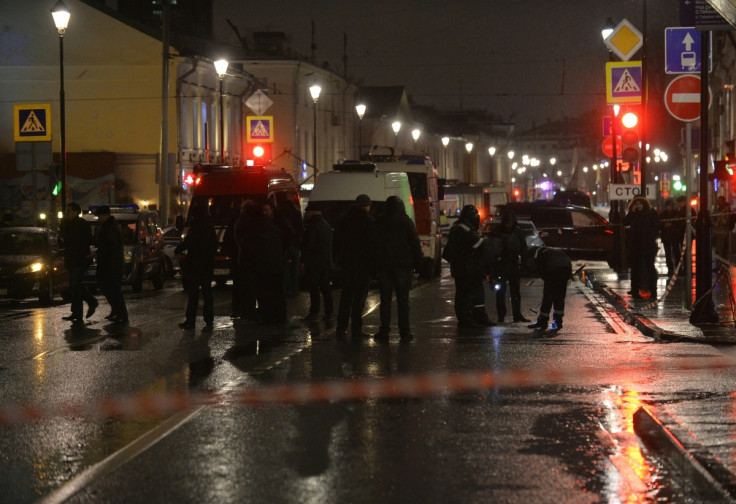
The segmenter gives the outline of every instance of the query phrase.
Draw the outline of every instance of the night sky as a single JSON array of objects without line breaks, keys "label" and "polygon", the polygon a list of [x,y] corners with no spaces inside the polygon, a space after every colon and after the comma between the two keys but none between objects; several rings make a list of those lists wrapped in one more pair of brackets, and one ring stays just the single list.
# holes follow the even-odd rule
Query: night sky
[{"label": "night sky", "polygon": [[[444,109],[482,109],[523,129],[552,120],[573,117],[592,109],[606,110],[604,70],[609,53],[599,33],[609,16],[616,23],[625,17],[643,31],[643,0],[507,0],[461,1],[411,0],[391,1],[319,0],[291,2],[287,13],[280,2],[257,2],[238,0],[215,0],[214,25],[216,37],[234,43],[238,43],[226,20],[230,19],[243,34],[258,31],[283,31],[290,35],[292,49],[311,58],[312,19],[315,27],[315,63],[321,64],[326,61],[336,73],[343,74],[343,34],[347,35],[347,74],[354,82],[370,85],[403,85],[415,102]],[[647,0],[648,53],[653,117],[657,118],[664,109],[660,97],[671,77],[664,74],[663,53],[664,27],[679,25],[679,2],[675,0]]]}]

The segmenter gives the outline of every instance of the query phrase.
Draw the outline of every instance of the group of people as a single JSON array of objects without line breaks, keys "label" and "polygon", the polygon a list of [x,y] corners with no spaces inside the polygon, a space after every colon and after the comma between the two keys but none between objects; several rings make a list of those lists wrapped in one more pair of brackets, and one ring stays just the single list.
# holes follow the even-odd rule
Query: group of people
[{"label": "group of people", "polygon": [[[128,323],[128,312],[122,292],[122,280],[124,272],[124,246],[120,228],[113,217],[109,206],[99,206],[95,212],[101,224],[93,239],[90,224],[81,217],[81,208],[76,202],[70,202],[65,209],[65,216],[60,227],[60,233],[64,243],[64,261],[70,277],[71,305],[71,315],[63,317],[74,325],[84,324],[83,313],[84,302],[88,306],[86,318],[90,318],[95,312],[99,303],[82,281],[94,257],[97,264],[96,270],[98,286],[109,304],[111,312],[104,318],[114,323]],[[93,255],[91,248],[93,244],[96,249]]]},{"label": "group of people", "polygon": [[[498,323],[503,323],[507,313],[506,302],[506,292],[508,288],[514,322],[530,322],[523,314],[521,308],[520,279],[522,261],[530,273],[539,274],[544,281],[543,297],[537,320],[527,327],[535,329],[557,331],[562,328],[567,284],[571,274],[571,261],[563,252],[545,247],[527,247],[526,240],[514,213],[509,211],[502,213],[501,222],[492,229],[489,238],[480,233],[480,215],[472,204],[462,208],[458,221],[451,228],[443,256],[451,265],[451,273],[455,282],[455,311],[459,329],[470,329],[496,325],[489,319],[486,309],[484,284],[490,277],[495,288]],[[549,325],[550,314],[553,310],[553,323]]]}]

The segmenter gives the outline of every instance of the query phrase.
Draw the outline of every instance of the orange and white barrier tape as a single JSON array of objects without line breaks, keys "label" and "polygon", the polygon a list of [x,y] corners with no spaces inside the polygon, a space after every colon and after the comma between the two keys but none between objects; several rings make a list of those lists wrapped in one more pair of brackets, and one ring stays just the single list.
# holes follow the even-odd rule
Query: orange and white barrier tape
[{"label": "orange and white barrier tape", "polygon": [[506,370],[501,372],[490,370],[444,374],[420,374],[395,377],[386,377],[356,381],[336,380],[305,383],[264,385],[232,392],[201,392],[122,396],[91,401],[87,400],[59,405],[0,405],[0,427],[29,422],[36,422],[52,418],[163,416],[196,409],[203,406],[226,407],[238,405],[289,404],[305,404],[376,399],[416,398],[482,391],[495,388],[528,387],[565,383],[619,380],[626,374],[661,372],[682,372],[734,368],[734,363],[724,358],[672,365],[661,363],[610,368],[592,367]]}]

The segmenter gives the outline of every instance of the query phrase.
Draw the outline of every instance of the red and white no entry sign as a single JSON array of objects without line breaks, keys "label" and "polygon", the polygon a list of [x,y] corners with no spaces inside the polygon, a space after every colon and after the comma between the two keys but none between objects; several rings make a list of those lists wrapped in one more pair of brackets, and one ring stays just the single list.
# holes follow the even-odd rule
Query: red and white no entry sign
[{"label": "red and white no entry sign", "polygon": [[[602,149],[605,155],[609,157],[613,157],[613,144],[612,137],[609,136],[604,138],[602,145]],[[618,157],[621,153],[622,143],[621,139],[617,134],[616,139],[616,156]]]},{"label": "red and white no entry sign", "polygon": [[[689,122],[699,119],[700,115],[700,96],[701,80],[698,76],[690,75],[681,75],[671,81],[665,91],[665,105],[669,113],[675,118],[682,121]],[[710,106],[711,100],[711,93],[708,89],[708,106]]]}]

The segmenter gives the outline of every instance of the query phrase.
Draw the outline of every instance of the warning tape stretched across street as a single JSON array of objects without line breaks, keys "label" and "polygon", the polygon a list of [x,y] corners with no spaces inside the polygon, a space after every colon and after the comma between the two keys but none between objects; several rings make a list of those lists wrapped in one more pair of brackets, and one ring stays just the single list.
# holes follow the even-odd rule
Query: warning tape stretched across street
[{"label": "warning tape stretched across street", "polygon": [[81,400],[60,405],[0,405],[0,427],[29,422],[36,422],[53,418],[163,416],[196,409],[203,406],[226,407],[238,405],[289,404],[304,404],[375,399],[418,398],[480,391],[497,388],[542,386],[583,380],[588,383],[606,380],[620,380],[624,374],[645,373],[650,376],[652,371],[669,372],[693,371],[711,369],[733,369],[734,363],[724,357],[671,366],[663,363],[607,368],[594,367],[506,370],[501,372],[490,370],[445,374],[419,374],[396,377],[386,377],[356,381],[336,380],[305,383],[264,385],[232,392],[201,392],[135,395],[102,398],[95,401]]}]

